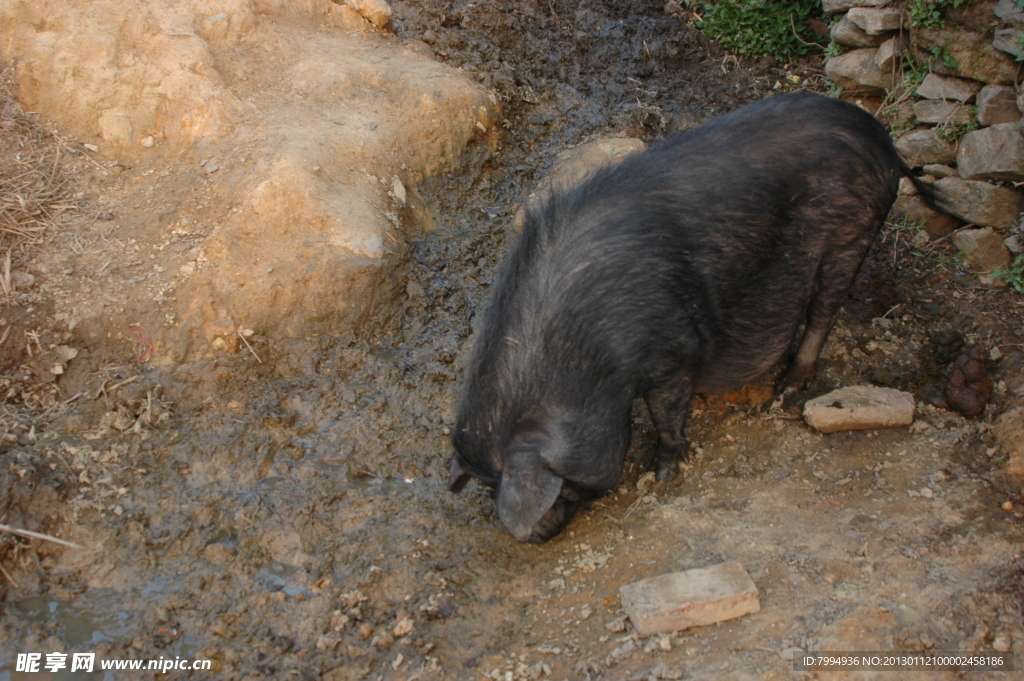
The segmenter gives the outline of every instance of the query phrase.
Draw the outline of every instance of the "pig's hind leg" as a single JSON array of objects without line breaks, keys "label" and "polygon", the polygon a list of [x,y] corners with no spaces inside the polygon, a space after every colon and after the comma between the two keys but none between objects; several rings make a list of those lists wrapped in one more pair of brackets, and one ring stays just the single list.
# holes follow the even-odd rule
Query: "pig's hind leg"
[{"label": "pig's hind leg", "polygon": [[689,403],[694,391],[691,377],[687,374],[681,374],[648,390],[644,395],[651,416],[658,433],[658,445],[655,458],[657,480],[662,481],[671,480],[677,475],[680,460],[685,461],[688,455],[687,441],[685,435],[685,428],[689,413]]},{"label": "pig's hind leg", "polygon": [[788,368],[777,383],[776,392],[780,393],[789,388],[804,389],[814,378],[819,355],[829,332],[834,324],[870,245],[866,242],[847,246],[827,256],[819,266],[808,306],[803,333],[797,350]]}]

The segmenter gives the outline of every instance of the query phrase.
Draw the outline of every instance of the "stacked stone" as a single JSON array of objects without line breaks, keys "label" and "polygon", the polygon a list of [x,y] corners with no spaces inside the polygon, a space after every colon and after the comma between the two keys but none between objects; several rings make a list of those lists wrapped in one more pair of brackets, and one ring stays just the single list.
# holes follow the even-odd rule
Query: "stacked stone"
[{"label": "stacked stone", "polygon": [[[953,235],[953,243],[963,252],[966,265],[978,274],[983,285],[1000,286],[1006,282],[992,273],[1007,267],[1014,255],[1024,252],[1020,237],[1010,232],[1019,229],[1024,200],[1015,185],[1024,181],[1024,138],[1020,131],[1024,106],[1024,92],[1014,86],[1024,29],[1024,13],[1016,9],[1014,0],[1001,0],[976,9],[987,23],[998,25],[981,31],[958,28],[935,30],[914,29],[919,62],[926,63],[929,49],[946,57],[932,62],[931,70],[895,119],[913,121],[917,126],[896,140],[897,148],[909,165],[924,170],[925,180],[933,180],[947,216],[929,209],[908,183],[893,211],[913,223],[925,222],[925,230],[932,238],[949,234],[962,220],[972,226]],[[825,13],[847,12],[832,28],[832,40],[855,49],[830,59],[825,72],[845,90],[867,95],[900,85],[898,56],[907,46],[906,33],[884,33],[907,26],[899,7],[887,7],[888,0],[824,0]],[[958,129],[978,128],[958,137]]]},{"label": "stacked stone", "polygon": [[907,17],[900,7],[889,7],[890,0],[823,0],[824,12],[830,16],[844,14],[831,28],[831,40],[837,44],[850,49],[842,54],[830,58],[826,66],[826,76],[849,93],[869,95],[879,94],[898,85],[901,80],[898,57],[906,46]]}]

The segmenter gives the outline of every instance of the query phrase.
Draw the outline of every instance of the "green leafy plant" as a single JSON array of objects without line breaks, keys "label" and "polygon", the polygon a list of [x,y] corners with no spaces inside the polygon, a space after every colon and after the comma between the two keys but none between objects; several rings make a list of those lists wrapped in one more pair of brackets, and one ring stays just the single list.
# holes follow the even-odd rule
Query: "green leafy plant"
[{"label": "green leafy plant", "polygon": [[899,219],[892,221],[886,223],[888,227],[898,232],[917,232],[923,230],[927,225],[929,219],[925,218],[912,223],[909,219],[907,215],[903,215]]},{"label": "green leafy plant", "polygon": [[954,143],[966,134],[979,129],[979,124],[976,117],[972,116],[970,121],[965,122],[961,121],[950,121],[938,126],[934,129],[936,137],[948,143]]},{"label": "green leafy plant", "polygon": [[1012,289],[1019,293],[1024,294],[1024,254],[1020,254],[1004,269],[1000,269],[993,272],[991,276],[1003,278]]},{"label": "green leafy plant", "polygon": [[[960,272],[965,269],[963,257],[964,257],[963,251],[958,251],[952,255],[942,252],[934,253],[933,260],[936,266],[946,269],[951,268]],[[924,256],[924,253],[919,253],[919,255]]]},{"label": "green leafy plant", "polygon": [[942,62],[947,69],[958,70],[958,66],[954,58],[949,54],[944,46],[937,46],[932,48],[931,52],[934,58]]},{"label": "green leafy plant", "polygon": [[721,0],[704,4],[704,15],[698,26],[706,35],[719,41],[725,48],[734,53],[750,57],[771,56],[782,59],[806,55],[812,49],[825,49],[816,43],[814,34],[810,27],[810,20],[822,16],[820,0]]},{"label": "green leafy plant", "polygon": [[912,25],[933,29],[939,29],[945,27],[945,14],[948,9],[956,8],[965,3],[967,0],[907,0],[907,8],[911,16]]}]

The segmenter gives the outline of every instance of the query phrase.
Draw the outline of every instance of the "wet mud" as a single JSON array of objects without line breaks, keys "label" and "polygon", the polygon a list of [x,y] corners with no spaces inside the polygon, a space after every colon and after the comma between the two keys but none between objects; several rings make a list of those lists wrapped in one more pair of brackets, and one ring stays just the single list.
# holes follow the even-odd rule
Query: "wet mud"
[{"label": "wet mud", "polygon": [[[458,497],[445,490],[458,379],[497,264],[511,238],[514,213],[562,149],[601,134],[652,140],[778,91],[823,88],[820,63],[751,63],[730,58],[660,2],[394,2],[397,35],[426,42],[440,59],[471,72],[502,96],[506,128],[499,151],[470,150],[463,171],[416,189],[431,198],[434,227],[411,240],[404,295],[392,315],[367,328],[286,341],[250,337],[237,354],[160,371],[127,350],[116,357],[85,353],[70,364],[39,430],[15,429],[0,444],[0,522],[58,535],[83,546],[82,550],[3,536],[0,557],[7,573],[0,605],[0,679],[43,678],[14,671],[17,652],[88,651],[106,659],[204,658],[214,661],[210,672],[170,672],[202,679],[755,679],[812,678],[792,671],[792,650],[1021,650],[1021,490],[1006,476],[988,424],[1024,387],[1020,296],[974,289],[970,276],[914,245],[905,231],[886,229],[823,353],[818,378],[809,390],[773,404],[769,377],[743,394],[697,398],[689,432],[695,448],[679,482],[653,482],[654,431],[642,405],[636,404],[632,451],[619,488],[586,506],[557,538],[543,545],[518,544],[499,526],[488,492],[473,483]],[[637,578],[740,560],[762,593],[759,614],[669,636],[638,637],[622,613],[617,588]],[[836,387],[865,382],[913,391],[920,406],[911,428],[819,435],[799,418],[802,401]],[[1000,350],[989,369],[996,387],[986,413],[972,421],[942,407],[942,382],[962,348],[979,343]],[[984,671],[929,678],[1007,678]],[[122,678],[62,671],[46,678]],[[28,386],[13,360],[9,386]],[[164,678],[151,671],[131,678]]]}]

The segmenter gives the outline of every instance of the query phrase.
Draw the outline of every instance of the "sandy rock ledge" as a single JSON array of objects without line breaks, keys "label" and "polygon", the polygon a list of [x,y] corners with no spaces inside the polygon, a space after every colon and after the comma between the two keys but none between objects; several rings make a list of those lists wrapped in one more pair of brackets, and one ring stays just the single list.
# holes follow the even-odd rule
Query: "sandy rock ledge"
[{"label": "sandy rock ledge", "polygon": [[267,338],[301,338],[319,330],[346,331],[384,310],[405,286],[392,273],[405,254],[407,238],[433,222],[417,186],[430,177],[458,171],[464,151],[472,146],[486,157],[497,147],[498,99],[463,72],[438,63],[425,45],[404,42],[388,33],[392,12],[384,0],[308,0],[299,4],[277,0],[143,0],[67,3],[48,0],[15,0],[0,4],[0,56],[16,64],[21,100],[50,125],[119,164],[106,171],[113,189],[106,194],[114,224],[103,224],[104,236],[127,246],[125,253],[92,263],[85,254],[72,266],[105,272],[96,288],[60,282],[67,263],[42,264],[39,269],[58,302],[55,317],[69,328],[91,329],[91,341],[126,335],[128,324],[139,324],[153,337],[153,363],[171,363],[239,348],[240,329]]}]

